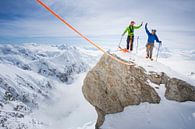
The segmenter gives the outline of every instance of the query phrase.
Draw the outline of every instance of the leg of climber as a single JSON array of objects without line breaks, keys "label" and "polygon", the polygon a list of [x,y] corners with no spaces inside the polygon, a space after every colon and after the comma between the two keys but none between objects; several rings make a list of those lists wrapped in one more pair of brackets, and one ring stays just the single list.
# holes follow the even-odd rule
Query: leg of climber
[{"label": "leg of climber", "polygon": [[130,40],[130,36],[127,36],[127,48],[126,46],[127,50],[129,50]]},{"label": "leg of climber", "polygon": [[130,51],[133,51],[133,48],[134,36],[131,36],[130,39]]},{"label": "leg of climber", "polygon": [[152,56],[153,52],[154,44],[152,44],[150,46],[149,53],[150,53],[149,57],[152,61],[153,60]]},{"label": "leg of climber", "polygon": [[148,43],[146,46],[146,58],[149,58],[150,53],[149,48],[150,50],[150,45]]}]

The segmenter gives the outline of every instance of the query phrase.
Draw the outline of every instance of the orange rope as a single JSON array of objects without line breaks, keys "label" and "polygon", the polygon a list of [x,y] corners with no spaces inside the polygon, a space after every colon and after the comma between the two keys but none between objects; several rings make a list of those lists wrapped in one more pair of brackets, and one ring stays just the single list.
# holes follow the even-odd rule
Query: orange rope
[{"label": "orange rope", "polygon": [[130,65],[130,64],[126,62],[121,60],[114,56],[108,53],[102,48],[96,44],[92,41],[82,34],[67,22],[57,14],[45,4],[40,0],[38,0],[36,1],[44,7],[57,18],[63,22],[65,24],[71,29],[75,32],[80,36],[93,45],[98,49],[104,53],[105,53],[111,57],[113,59],[121,63],[126,65]]}]

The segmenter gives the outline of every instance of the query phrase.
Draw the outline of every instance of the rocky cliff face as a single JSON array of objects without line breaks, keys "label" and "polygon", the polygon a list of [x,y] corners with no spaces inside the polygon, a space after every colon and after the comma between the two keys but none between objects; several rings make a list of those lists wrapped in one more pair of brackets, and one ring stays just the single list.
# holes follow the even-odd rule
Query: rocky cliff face
[{"label": "rocky cliff face", "polygon": [[90,71],[88,73],[84,81],[83,88],[83,93],[86,99],[94,106],[96,110],[98,115],[98,119],[96,125],[97,129],[103,124],[104,120],[106,114],[109,114],[123,111],[126,106],[133,105],[137,105],[143,102],[156,103],[156,104],[160,103],[160,98],[158,94],[152,86],[150,86],[150,82],[160,85],[161,84],[165,84],[167,89],[165,97],[168,99],[179,101],[183,101],[194,100],[195,87],[194,87],[187,83],[178,79],[173,79],[169,77],[164,73],[160,73],[153,72],[147,73],[144,68],[137,66],[136,64],[129,66],[122,64],[112,59],[107,55],[105,53],[95,67]]}]

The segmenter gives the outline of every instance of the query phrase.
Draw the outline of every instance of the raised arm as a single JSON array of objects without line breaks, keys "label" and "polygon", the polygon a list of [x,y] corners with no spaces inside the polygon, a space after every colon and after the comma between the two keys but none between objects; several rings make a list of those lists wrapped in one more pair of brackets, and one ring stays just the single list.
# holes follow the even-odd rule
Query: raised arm
[{"label": "raised arm", "polygon": [[150,33],[147,27],[147,22],[145,25],[145,30],[148,35],[150,34]]},{"label": "raised arm", "polygon": [[142,25],[144,23],[142,23],[138,26],[134,26],[134,29],[139,29]]}]

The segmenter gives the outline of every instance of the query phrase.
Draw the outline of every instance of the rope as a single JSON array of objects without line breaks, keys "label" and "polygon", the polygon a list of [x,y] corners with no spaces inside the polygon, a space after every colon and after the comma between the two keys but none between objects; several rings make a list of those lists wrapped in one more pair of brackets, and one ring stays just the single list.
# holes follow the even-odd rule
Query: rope
[{"label": "rope", "polygon": [[105,51],[104,49],[92,41],[82,34],[71,25],[67,22],[61,17],[53,11],[53,10],[40,0],[36,0],[37,2],[45,8],[52,14],[66,25],[72,30],[78,34],[80,36],[93,45],[98,49],[105,54],[106,54],[112,58],[113,59],[119,62],[120,63],[127,65],[133,65],[129,63],[122,60],[121,60]]}]

